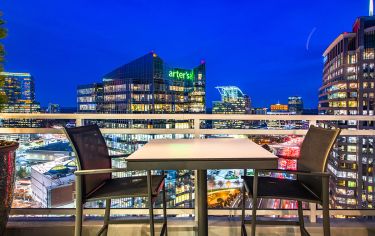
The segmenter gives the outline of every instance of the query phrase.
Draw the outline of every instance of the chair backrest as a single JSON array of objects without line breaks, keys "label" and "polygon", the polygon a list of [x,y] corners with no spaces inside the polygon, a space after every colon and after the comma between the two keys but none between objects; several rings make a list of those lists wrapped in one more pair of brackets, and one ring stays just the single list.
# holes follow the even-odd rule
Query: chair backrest
[{"label": "chair backrest", "polygon": [[[300,152],[300,157],[298,161],[298,170],[316,172],[326,172],[328,158],[335,143],[341,131],[340,129],[325,129],[311,126],[308,131],[302,144]],[[299,175],[297,179],[305,185],[320,198],[322,199],[322,195],[323,191],[322,186],[322,178],[320,177]]]},{"label": "chair backrest", "polygon": [[298,170],[305,170],[313,172],[325,172],[326,170],[328,157],[334,145],[341,130],[339,129],[329,129],[319,128],[311,125],[305,137],[300,150],[300,157],[298,161]]},{"label": "chair backrest", "polygon": [[[77,158],[77,166],[78,170],[82,170],[103,169],[111,168],[111,160],[109,157],[108,150],[107,146],[98,126],[96,125],[87,125],[89,126],[84,126],[72,128],[65,128],[65,132],[70,141]],[[83,199],[87,196],[100,186],[107,180],[111,179],[111,173],[107,174],[84,175],[82,179],[82,189]]]}]

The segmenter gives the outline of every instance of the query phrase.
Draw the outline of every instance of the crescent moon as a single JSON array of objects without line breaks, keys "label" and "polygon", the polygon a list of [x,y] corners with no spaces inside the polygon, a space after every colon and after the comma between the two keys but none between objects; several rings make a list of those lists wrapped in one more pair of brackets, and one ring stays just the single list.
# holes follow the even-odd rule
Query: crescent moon
[{"label": "crescent moon", "polygon": [[313,35],[317,29],[315,26],[310,33],[307,40],[306,45],[306,49],[308,52],[309,48],[310,41]]}]

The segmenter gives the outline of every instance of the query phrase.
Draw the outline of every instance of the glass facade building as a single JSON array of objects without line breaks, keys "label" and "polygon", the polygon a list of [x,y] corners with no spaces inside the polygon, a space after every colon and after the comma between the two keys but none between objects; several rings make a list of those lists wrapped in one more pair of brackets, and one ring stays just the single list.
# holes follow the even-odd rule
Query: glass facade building
[{"label": "glass facade building", "polygon": [[[324,59],[323,83],[319,91],[319,113],[329,115],[374,115],[375,103],[375,17],[359,17],[354,23],[352,32],[339,35],[326,50],[323,55]],[[335,208],[375,208],[374,199],[375,176],[374,167],[374,137],[368,136],[341,136],[332,156],[329,161],[328,167],[334,177],[330,184],[332,196],[332,203]],[[354,130],[358,129],[371,130],[375,128],[374,122],[370,121],[347,121],[343,122],[325,122],[324,125],[340,127]]]},{"label": "glass facade building", "polygon": [[92,83],[94,84],[83,85],[79,85],[77,89],[77,106],[78,112],[85,113],[100,113],[102,112],[101,107],[102,109],[103,99],[103,84],[101,83]]},{"label": "glass facade building", "polygon": [[303,112],[303,102],[302,97],[296,96],[292,96],[288,98],[288,109],[290,113],[297,114],[302,114]]},{"label": "glass facade building", "polygon": [[[213,114],[251,114],[251,102],[250,97],[242,92],[238,87],[234,86],[220,86],[216,87],[221,95],[221,101],[214,101],[212,111]],[[246,123],[250,122],[238,121],[232,121],[218,120],[213,122],[213,128],[244,128],[250,126]]]},{"label": "glass facade building", "polygon": [[[33,77],[28,73],[1,72],[0,74],[4,79],[4,85],[0,90],[6,95],[7,99],[6,103],[2,106],[2,112],[13,113],[40,113],[40,105],[35,99],[35,86]],[[2,127],[39,127],[40,123],[37,121],[27,120],[10,119],[6,120],[2,120]]]},{"label": "glass facade building", "polygon": [[163,113],[205,113],[205,64],[204,62],[195,68],[191,69],[184,69],[172,67],[168,65],[158,56],[154,53],[150,53],[115,70],[104,76],[103,80],[104,86],[104,92],[103,113],[150,113],[154,114]]},{"label": "glass facade building", "polygon": [[20,73],[4,72],[0,72],[0,76],[4,77],[4,85],[2,89],[5,93],[9,104],[22,103],[27,103],[29,104],[35,102],[35,86],[33,77],[28,73]]},{"label": "glass facade building", "polygon": [[[149,113],[153,114],[174,113],[205,113],[205,82],[206,78],[205,69],[205,63],[202,61],[200,65],[192,69],[185,69],[172,67],[167,64],[158,56],[154,53],[149,53],[114,70],[103,77],[103,84],[97,84],[78,86],[78,112],[94,111],[102,113]],[[103,96],[103,99],[97,99]],[[102,92],[99,88],[103,88]]]}]

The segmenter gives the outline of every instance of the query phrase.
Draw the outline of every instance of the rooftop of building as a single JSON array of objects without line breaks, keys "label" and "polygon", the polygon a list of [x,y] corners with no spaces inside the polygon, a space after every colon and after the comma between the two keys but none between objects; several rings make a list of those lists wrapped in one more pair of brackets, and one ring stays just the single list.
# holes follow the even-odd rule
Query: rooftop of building
[{"label": "rooftop of building", "polygon": [[72,183],[75,179],[74,172],[76,169],[76,163],[74,157],[66,156],[57,159],[53,161],[47,162],[42,164],[34,165],[31,168],[35,171],[44,175],[44,176],[52,181],[52,185],[49,186],[59,186]]},{"label": "rooftop of building", "polygon": [[72,152],[73,150],[69,142],[56,142],[54,143],[50,143],[50,144],[32,149],[32,151],[59,151]]}]

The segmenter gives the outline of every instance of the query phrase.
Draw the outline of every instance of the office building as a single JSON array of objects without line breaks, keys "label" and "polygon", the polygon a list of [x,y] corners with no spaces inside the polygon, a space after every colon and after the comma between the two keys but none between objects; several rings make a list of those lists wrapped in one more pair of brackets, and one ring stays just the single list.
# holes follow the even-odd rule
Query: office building
[{"label": "office building", "polygon": [[244,94],[238,87],[234,86],[219,86],[215,88],[219,91],[221,97],[221,101],[215,101],[213,102],[213,106],[212,113],[215,114],[250,114],[251,110],[251,101],[248,95]]},{"label": "office building", "polygon": [[77,111],[81,113],[102,113],[103,95],[103,84],[101,83],[92,83],[94,84],[80,85],[78,86],[77,91]]},{"label": "office building", "polygon": [[[212,114],[251,114],[251,101],[248,95],[244,94],[238,87],[234,86],[219,86],[215,88],[219,91],[221,97],[221,101],[214,101],[213,103]],[[219,129],[220,128],[243,128],[248,127],[249,122],[232,120],[230,121],[221,120],[213,121],[213,128]]]},{"label": "office building", "polygon": [[[374,95],[375,93],[375,16],[357,18],[353,26],[352,32],[346,32],[339,35],[328,47],[323,54],[324,58],[324,65],[322,86],[319,91],[319,113],[327,115],[374,115],[375,103]],[[374,208],[374,189],[375,185],[374,176],[374,136],[341,136],[328,164],[328,168],[333,175],[331,179],[330,185],[332,196],[332,205],[336,208]],[[360,121],[350,121],[340,122],[324,122],[324,126],[333,126],[349,129],[374,130],[374,122]]]},{"label": "office building", "polygon": [[282,113],[280,114],[287,113],[289,112],[288,105],[278,103],[276,104],[272,104],[270,107],[270,112],[267,113],[270,114],[275,114]]},{"label": "office building", "polygon": [[35,89],[34,80],[32,76],[28,73],[20,73],[4,72],[0,72],[0,76],[4,77],[4,85],[1,90],[4,92],[7,98],[7,102],[3,108],[4,112],[27,113],[40,112],[40,105],[35,100]]},{"label": "office building", "polygon": [[[6,103],[2,105],[2,112],[11,113],[40,113],[40,105],[35,99],[35,89],[34,80],[32,76],[28,73],[0,72],[0,76],[4,77],[4,85],[0,90],[6,95],[7,99]],[[7,119],[9,120],[1,120],[1,127],[39,127],[41,122],[33,120]]]},{"label": "office building", "polygon": [[33,199],[41,203],[42,207],[46,208],[57,207],[73,207],[74,199],[75,177],[73,172],[77,170],[76,164],[74,157],[68,156],[64,156],[66,157],[61,157],[49,162],[31,166],[31,187]]},{"label": "office building", "polygon": [[298,96],[292,96],[288,98],[288,111],[293,114],[302,114],[304,109],[303,104],[303,102],[302,97]]},{"label": "office building", "polygon": [[167,113],[204,113],[206,108],[205,103],[205,62],[203,61],[196,67],[192,69],[184,69],[170,66],[154,53],[149,53],[118,68],[107,74],[103,78],[103,83],[79,86],[77,91],[78,99],[78,112],[84,112],[115,113],[150,113],[154,114]]}]

